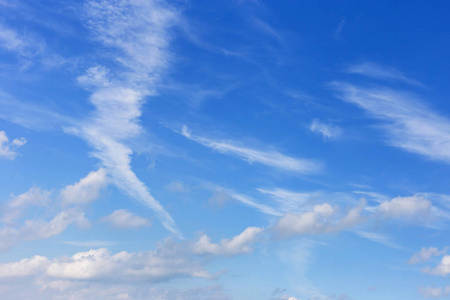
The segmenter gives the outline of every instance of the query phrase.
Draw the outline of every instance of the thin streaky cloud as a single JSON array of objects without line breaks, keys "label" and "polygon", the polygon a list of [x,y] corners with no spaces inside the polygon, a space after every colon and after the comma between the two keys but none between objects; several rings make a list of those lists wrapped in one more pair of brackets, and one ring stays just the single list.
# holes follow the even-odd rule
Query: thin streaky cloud
[{"label": "thin streaky cloud", "polygon": [[181,233],[171,216],[151,194],[147,186],[136,176],[131,167],[131,157],[134,151],[124,142],[138,137],[143,131],[139,123],[145,97],[153,95],[158,80],[168,66],[170,60],[169,49],[170,35],[169,30],[177,21],[178,16],[173,8],[162,2],[139,2],[128,3],[118,6],[113,6],[106,2],[92,0],[86,2],[84,6],[84,14],[85,24],[92,36],[106,48],[117,51],[116,61],[122,66],[117,72],[110,73],[107,68],[97,65],[88,69],[85,75],[78,78],[80,84],[93,92],[89,99],[95,109],[89,118],[77,126],[66,130],[86,140],[94,149],[92,155],[100,160],[103,166],[115,185],[129,196],[155,211],[158,217],[167,230],[182,238]]},{"label": "thin streaky cloud", "polygon": [[401,249],[403,248],[391,240],[388,236],[378,233],[360,230],[355,230],[354,233],[361,237],[369,240],[373,242],[381,244],[391,248],[397,249]]},{"label": "thin streaky cloud", "polygon": [[423,84],[417,81],[406,76],[398,70],[394,68],[387,67],[381,66],[377,64],[369,62],[359,64],[351,65],[345,70],[348,73],[358,74],[361,75],[378,79],[393,80],[400,81],[409,84],[419,86],[423,86]]},{"label": "thin streaky cloud", "polygon": [[382,127],[387,133],[389,137],[389,143],[394,146],[425,156],[432,159],[450,163],[450,119],[443,116],[427,107],[424,102],[412,94],[386,88],[366,88],[342,82],[335,81],[330,84],[337,92],[337,97],[347,102],[355,105],[363,109],[375,118],[385,122]]},{"label": "thin streaky cloud", "polygon": [[297,173],[310,174],[320,172],[321,167],[318,163],[311,160],[301,159],[294,158],[280,153],[276,151],[271,151],[248,148],[244,147],[225,141],[219,141],[207,138],[192,135],[187,126],[183,126],[180,134],[193,141],[224,154],[235,156],[250,163],[257,162],[276,169]]},{"label": "thin streaky cloud", "polygon": [[326,139],[336,139],[340,137],[342,133],[342,132],[341,128],[335,125],[325,123],[317,119],[314,119],[311,123],[309,129],[313,132],[321,135]]},{"label": "thin streaky cloud", "polygon": [[[243,195],[232,190],[216,185],[209,183],[204,183],[202,187],[208,190],[218,193],[224,197],[230,198],[240,202],[246,206],[254,208],[262,213],[269,215],[276,216],[282,216],[283,214],[282,212],[274,208],[264,204],[259,203],[252,198],[246,195]],[[227,199],[220,198],[219,201],[223,202]]]}]

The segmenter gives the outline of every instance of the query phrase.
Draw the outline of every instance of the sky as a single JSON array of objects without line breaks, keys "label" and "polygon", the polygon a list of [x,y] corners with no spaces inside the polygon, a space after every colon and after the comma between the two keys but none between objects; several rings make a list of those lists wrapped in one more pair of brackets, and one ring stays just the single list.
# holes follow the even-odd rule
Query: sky
[{"label": "sky", "polygon": [[396,1],[128,0],[37,0],[0,0],[0,299],[213,299],[319,300],[450,299],[450,187],[450,85],[450,23],[448,2]]}]

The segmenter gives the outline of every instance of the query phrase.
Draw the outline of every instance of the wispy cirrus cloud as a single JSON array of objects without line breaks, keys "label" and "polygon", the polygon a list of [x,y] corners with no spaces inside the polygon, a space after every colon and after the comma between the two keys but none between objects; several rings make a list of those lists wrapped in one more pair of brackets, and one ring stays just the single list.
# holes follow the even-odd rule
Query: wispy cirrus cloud
[{"label": "wispy cirrus cloud", "polygon": [[270,151],[250,148],[239,146],[234,143],[226,141],[220,141],[208,138],[192,135],[187,126],[183,126],[180,134],[191,140],[216,151],[225,154],[237,157],[250,163],[256,162],[277,169],[289,172],[307,174],[316,173],[321,170],[321,165],[313,160],[299,159],[288,156],[274,150]]},{"label": "wispy cirrus cloud", "polygon": [[394,80],[418,86],[422,86],[424,85],[415,80],[408,77],[398,70],[394,68],[385,67],[374,63],[368,62],[363,63],[351,65],[345,70],[347,73],[351,73],[358,74],[378,79]]},{"label": "wispy cirrus cloud", "polygon": [[94,148],[92,155],[99,159],[114,184],[132,198],[153,209],[164,226],[170,231],[180,237],[180,232],[171,216],[155,198],[151,195],[147,186],[136,175],[131,168],[130,164],[133,151],[127,142],[139,136],[143,131],[139,123],[139,118],[142,112],[142,106],[146,97],[154,94],[156,83],[169,65],[170,57],[168,48],[170,40],[170,28],[178,21],[178,15],[174,8],[162,1],[137,1],[133,2],[119,1],[113,5],[107,1],[90,0],[84,4],[84,17],[86,25],[93,37],[107,49],[115,52],[115,61],[118,65],[113,72],[105,67],[97,65],[88,69],[85,75],[78,78],[81,85],[92,92],[89,100],[95,108],[90,117],[73,127],[66,130],[83,138]]},{"label": "wispy cirrus cloud", "polygon": [[413,94],[382,87],[372,88],[366,88],[342,82],[331,82],[331,87],[337,91],[337,97],[345,101],[358,106],[366,111],[375,118],[385,122],[382,127],[387,133],[389,137],[389,143],[394,146],[425,156],[432,159],[450,163],[450,120],[429,108],[423,101]]}]

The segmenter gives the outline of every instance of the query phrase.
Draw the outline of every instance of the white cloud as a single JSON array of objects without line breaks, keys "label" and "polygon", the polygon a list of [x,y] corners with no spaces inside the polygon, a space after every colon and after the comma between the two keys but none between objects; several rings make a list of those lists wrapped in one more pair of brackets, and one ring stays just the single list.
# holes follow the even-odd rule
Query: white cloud
[{"label": "white cloud", "polygon": [[85,218],[84,213],[77,209],[69,209],[61,212],[48,222],[41,220],[29,220],[25,221],[24,225],[21,229],[20,232],[22,239],[27,240],[45,239],[59,234],[63,232],[70,224],[74,223],[82,228],[86,228],[90,227],[89,221]]},{"label": "white cloud", "polygon": [[316,234],[328,232],[331,229],[328,219],[336,213],[336,209],[329,204],[325,203],[320,205],[315,205],[311,211],[300,214],[292,213],[288,213],[281,218],[277,223],[274,228],[278,235],[283,237],[285,236],[307,234]]},{"label": "white cloud", "polygon": [[324,123],[317,119],[314,119],[311,124],[309,128],[312,132],[321,134],[324,138],[331,139],[335,139],[339,137],[341,135],[342,131],[340,127],[333,125]]},{"label": "white cloud", "polygon": [[170,231],[181,238],[181,234],[170,215],[150,193],[148,188],[136,175],[132,170],[130,164],[133,151],[125,142],[137,138],[142,131],[139,121],[141,110],[145,97],[153,94],[156,82],[165,70],[170,59],[168,48],[170,37],[169,29],[176,23],[178,17],[176,11],[163,1],[119,1],[113,4],[106,1],[91,0],[86,2],[84,7],[86,24],[95,38],[111,51],[116,51],[116,60],[123,67],[115,73],[108,73],[106,68],[97,65],[87,71],[86,75],[79,77],[79,82],[85,86],[94,88],[89,100],[95,107],[93,114],[78,127],[65,130],[83,137],[95,150],[93,155],[101,161],[104,168],[115,184],[128,195],[154,210],[164,226]]},{"label": "white cloud", "polygon": [[226,189],[222,187],[210,184],[205,184],[205,188],[212,190],[214,193],[213,197],[209,201],[213,203],[217,201],[217,204],[222,205],[225,201],[229,199],[233,199],[238,201],[245,205],[256,209],[262,213],[274,216],[281,216],[282,212],[278,211],[278,210],[264,204],[257,202],[250,197],[237,193],[232,190]]},{"label": "white cloud", "polygon": [[31,205],[36,206],[44,206],[48,204],[50,200],[51,191],[46,191],[39,188],[40,187],[33,186],[26,192],[17,196],[13,196],[7,205],[11,208],[15,208],[27,206]]},{"label": "white cloud", "polygon": [[445,276],[450,273],[450,255],[444,255],[442,258],[441,262],[435,267],[433,268],[428,267],[430,266],[425,267],[422,271],[425,273],[431,274],[434,275]]},{"label": "white cloud", "polygon": [[0,230],[0,251],[5,251],[16,245],[18,243],[22,241],[26,241],[50,238],[50,237],[61,234],[66,228],[72,224],[75,224],[81,228],[87,228],[90,226],[90,222],[85,218],[84,213],[77,209],[72,208],[67,210],[62,211],[49,221],[45,221],[41,219],[30,219],[25,221],[23,225],[17,228],[9,225]]},{"label": "white cloud", "polygon": [[49,67],[56,67],[66,63],[65,59],[49,50],[45,42],[40,38],[30,32],[24,33],[19,32],[3,23],[0,23],[0,48],[13,53],[20,59],[21,65],[21,70],[25,69],[31,66],[34,61],[38,60],[46,66]]},{"label": "white cloud", "polygon": [[79,281],[77,280],[95,281],[99,280],[107,282],[128,282],[133,283],[145,281],[146,282],[167,280],[178,277],[189,277],[210,278],[211,276],[208,272],[204,270],[201,262],[189,256],[185,249],[169,240],[161,244],[155,251],[135,252],[130,252],[122,251],[113,255],[108,249],[103,248],[81,252],[75,254],[69,258],[65,257],[56,258],[51,260],[41,256],[37,256],[17,262],[6,263],[0,264],[0,276],[4,278],[10,278],[20,276],[27,276],[34,275],[38,277],[42,276],[56,280]]},{"label": "white cloud", "polygon": [[423,85],[419,82],[407,77],[402,73],[396,69],[392,68],[383,67],[374,63],[366,62],[367,63],[358,64],[349,66],[346,70],[349,74],[350,73],[358,74],[370,77],[380,79],[384,79],[402,81],[409,84],[421,86]]},{"label": "white cloud", "polygon": [[211,254],[216,255],[231,256],[240,254],[249,253],[253,251],[250,245],[254,244],[258,236],[264,229],[257,227],[247,227],[243,232],[236,236],[230,239],[223,239],[217,244],[211,243],[210,238],[205,234],[200,237],[192,246],[193,251],[198,254]]},{"label": "white cloud", "polygon": [[428,108],[423,102],[414,95],[385,88],[364,88],[341,82],[333,82],[331,85],[340,93],[338,97],[345,101],[357,105],[375,117],[386,122],[383,127],[389,135],[391,145],[402,148],[408,151],[423,155],[429,158],[450,163],[450,120]]},{"label": "white cloud", "polygon": [[408,263],[411,264],[423,263],[428,261],[434,256],[440,256],[446,254],[448,250],[447,246],[444,249],[440,250],[437,248],[433,247],[429,247],[427,248],[423,247],[420,251],[414,254],[410,259]]},{"label": "white cloud", "polygon": [[0,158],[13,159],[17,156],[16,149],[22,146],[27,142],[24,138],[14,139],[11,143],[9,140],[5,132],[6,131],[0,131]]},{"label": "white cloud", "polygon": [[0,278],[22,277],[25,276],[35,275],[43,271],[49,265],[50,261],[45,257],[37,255],[27,259],[23,259],[18,262],[13,262],[0,264]]},{"label": "white cloud", "polygon": [[313,206],[311,210],[303,213],[288,213],[278,220],[273,229],[278,237],[286,237],[294,235],[323,234],[336,232],[353,227],[361,223],[364,218],[362,212],[366,204],[365,200],[361,200],[359,204],[351,209],[342,217],[338,212],[338,208],[327,203]]},{"label": "white cloud", "polygon": [[38,187],[33,186],[26,192],[17,196],[12,196],[11,200],[4,206],[3,210],[3,214],[2,221],[6,223],[11,223],[18,218],[23,214],[27,207],[32,206],[47,206],[50,202],[50,196],[52,192],[43,190]]},{"label": "white cloud", "polygon": [[356,230],[355,233],[361,237],[377,243],[379,243],[389,247],[397,249],[401,249],[401,247],[392,241],[388,236],[378,233],[371,232],[359,230]]},{"label": "white cloud", "polygon": [[107,185],[109,181],[107,177],[106,170],[101,168],[97,171],[91,171],[87,176],[83,178],[78,182],[72,185],[68,185],[61,189],[60,194],[63,203],[67,205],[70,204],[86,204],[91,202],[99,198],[101,190]]},{"label": "white cloud", "polygon": [[419,288],[419,292],[423,297],[428,298],[438,298],[445,297],[449,295],[450,295],[450,287],[446,286],[448,287],[434,287],[436,288],[428,287],[421,287]]},{"label": "white cloud", "polygon": [[134,214],[124,209],[114,210],[116,211],[107,216],[102,218],[101,221],[111,223],[111,225],[117,228],[127,229],[130,228],[148,227],[151,224],[149,220]]},{"label": "white cloud", "polygon": [[429,218],[431,214],[432,205],[430,201],[422,197],[418,196],[413,196],[411,197],[397,197],[389,201],[385,201],[379,204],[378,209],[379,215],[387,217],[398,218],[419,219],[423,221]]},{"label": "white cloud", "polygon": [[165,186],[165,189],[173,193],[186,193],[190,191],[189,187],[187,186],[183,183],[179,181],[174,181]]},{"label": "white cloud", "polygon": [[279,210],[283,212],[291,212],[295,211],[304,210],[306,204],[310,201],[311,197],[311,193],[301,193],[279,188],[269,190],[269,189],[258,188],[257,191],[261,192],[261,193],[270,195],[279,205]]},{"label": "white cloud", "polygon": [[202,137],[194,136],[192,135],[187,127],[183,125],[181,134],[187,138],[200,144],[224,154],[235,156],[250,163],[257,162],[273,168],[296,173],[304,173],[309,174],[318,172],[321,168],[319,164],[310,160],[293,158],[280,153],[276,151],[267,151],[242,147],[226,141],[218,141]]},{"label": "white cloud", "polygon": [[106,247],[116,245],[116,242],[108,241],[101,241],[96,240],[92,241],[62,241],[62,243],[75,246],[82,247],[97,248],[102,247]]}]

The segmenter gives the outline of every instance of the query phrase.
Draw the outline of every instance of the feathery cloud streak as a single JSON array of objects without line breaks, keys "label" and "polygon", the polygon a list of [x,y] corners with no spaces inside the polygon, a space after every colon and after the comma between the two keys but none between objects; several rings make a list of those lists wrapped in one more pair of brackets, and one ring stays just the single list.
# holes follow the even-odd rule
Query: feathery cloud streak
[{"label": "feathery cloud streak", "polygon": [[168,50],[170,35],[168,31],[177,19],[177,15],[173,8],[161,1],[116,1],[112,4],[108,1],[98,1],[92,0],[85,3],[85,17],[87,26],[91,31],[94,37],[106,47],[111,48],[117,51],[116,61],[121,66],[120,71],[112,74],[104,66],[95,66],[89,69],[85,75],[79,77],[79,83],[87,89],[93,91],[90,100],[95,109],[90,118],[77,128],[67,129],[86,140],[95,150],[92,154],[99,159],[114,183],[129,196],[154,210],[164,226],[170,231],[181,238],[181,234],[171,216],[150,193],[148,188],[136,175],[132,170],[130,164],[133,151],[130,147],[126,145],[126,141],[137,137],[142,131],[139,121],[142,106],[146,97],[154,93],[155,83],[167,67],[169,59]]},{"label": "feathery cloud streak", "polygon": [[421,83],[406,76],[401,72],[396,69],[383,67],[377,64],[369,62],[358,64],[349,66],[346,70],[346,72],[351,73],[358,74],[374,78],[380,79],[395,80],[414,85],[421,86],[423,85]]},{"label": "feathery cloud streak", "polygon": [[338,98],[358,106],[365,110],[376,118],[388,122],[383,127],[388,133],[390,137],[390,143],[394,146],[434,159],[450,163],[450,120],[428,108],[420,99],[411,94],[386,88],[365,88],[341,82],[332,82],[331,85],[338,93]]},{"label": "feathery cloud streak", "polygon": [[183,126],[182,129],[181,134],[187,138],[200,144],[224,154],[235,156],[250,163],[257,162],[273,168],[296,173],[310,174],[320,172],[321,166],[317,163],[310,160],[293,158],[280,153],[276,151],[266,151],[242,147],[223,141],[218,141],[211,139],[192,135],[187,126]]}]

